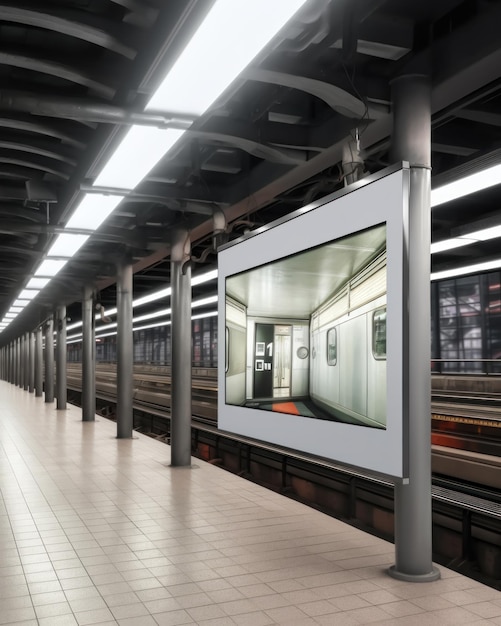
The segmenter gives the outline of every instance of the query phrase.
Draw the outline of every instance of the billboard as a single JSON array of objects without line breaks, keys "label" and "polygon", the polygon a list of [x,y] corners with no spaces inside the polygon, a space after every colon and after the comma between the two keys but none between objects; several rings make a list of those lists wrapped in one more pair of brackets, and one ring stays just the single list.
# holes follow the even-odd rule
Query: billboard
[{"label": "billboard", "polygon": [[408,169],[389,170],[304,208],[219,250],[219,319],[220,337],[219,370],[218,425],[222,429],[395,477],[406,477],[407,431],[403,414],[403,300],[405,291],[404,248],[408,207]]}]

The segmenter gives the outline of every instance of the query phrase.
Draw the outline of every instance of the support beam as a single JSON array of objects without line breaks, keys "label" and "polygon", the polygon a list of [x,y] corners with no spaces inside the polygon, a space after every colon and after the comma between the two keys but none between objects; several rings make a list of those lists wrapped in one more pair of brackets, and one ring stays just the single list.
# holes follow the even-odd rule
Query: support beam
[{"label": "support beam", "polygon": [[133,279],[132,264],[124,262],[117,267],[117,438],[132,438],[133,428],[133,346],[132,317],[133,307],[132,303],[133,291]]},{"label": "support beam", "polygon": [[404,393],[404,414],[408,414],[409,442],[409,484],[395,484],[395,540],[396,564],[388,571],[394,578],[412,582],[429,582],[440,578],[440,573],[432,564],[431,468],[430,381],[430,255],[431,225],[430,193],[431,187],[431,91],[429,77],[420,75],[405,75],[393,81],[392,92],[394,111],[393,146],[393,160],[410,162],[409,221],[406,246],[408,273],[408,316],[404,323],[404,345],[407,349],[404,365],[408,382],[408,393]]},{"label": "support beam", "polygon": [[172,364],[171,369],[171,462],[172,466],[191,466],[191,417],[192,413],[191,380],[192,376],[191,361],[191,268],[187,262],[190,258],[191,248],[190,236],[187,230],[178,230],[173,233],[171,259],[171,306],[172,310],[171,319]]},{"label": "support beam", "polygon": [[20,358],[19,367],[19,379],[18,383],[19,387],[23,388],[24,384],[24,335],[21,335],[19,339],[19,360]]},{"label": "support beam", "polygon": [[56,396],[57,400],[56,404],[58,410],[65,410],[67,403],[67,364],[66,341],[66,306],[59,306],[56,312],[57,325],[56,366]]},{"label": "support beam", "polygon": [[95,421],[96,399],[95,384],[95,324],[93,290],[89,287],[84,288],[84,296],[82,306],[82,320],[83,324],[82,331],[83,335],[82,340],[82,421],[86,422],[91,421]]},{"label": "support beam", "polygon": [[16,380],[15,382],[16,386],[21,386],[21,339],[18,337],[16,341]]},{"label": "support beam", "polygon": [[23,353],[24,368],[23,383],[23,387],[25,391],[29,391],[29,378],[30,372],[29,365],[29,333],[27,332],[24,334],[23,343],[24,348]]},{"label": "support beam", "polygon": [[46,322],[45,329],[45,403],[52,403],[54,400],[54,350],[53,327],[54,325],[52,316],[50,316]]},{"label": "support beam", "polygon": [[35,397],[42,397],[43,393],[43,358],[42,335],[42,328],[40,327],[36,329],[35,340]]},{"label": "support beam", "polygon": [[28,385],[30,393],[33,393],[35,388],[35,336],[33,332],[29,332],[29,378]]}]

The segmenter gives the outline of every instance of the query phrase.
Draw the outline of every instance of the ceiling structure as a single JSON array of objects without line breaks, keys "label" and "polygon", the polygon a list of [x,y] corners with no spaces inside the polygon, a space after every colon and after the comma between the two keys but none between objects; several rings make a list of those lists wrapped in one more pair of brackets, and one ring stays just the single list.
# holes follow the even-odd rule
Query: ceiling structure
[{"label": "ceiling structure", "polygon": [[[311,0],[206,113],[192,124],[175,147],[128,196],[68,264],[0,336],[2,345],[43,321],[61,303],[78,313],[84,285],[93,285],[103,306],[114,306],[116,263],[129,258],[135,267],[134,292],[136,297],[169,284],[170,239],[173,229],[185,228],[191,231],[193,274],[216,266],[215,244],[238,236],[343,187],[348,171],[342,167],[343,146],[359,136],[362,161],[354,166],[360,176],[378,171],[391,162],[391,79],[406,73],[430,73],[432,85],[432,185],[436,186],[467,173],[501,162],[501,53],[498,28],[501,21],[501,3],[495,0]],[[0,320],[28,281],[85,192],[93,182],[131,123],[163,128],[169,121],[167,115],[144,109],[150,97],[212,5],[211,0],[0,0]],[[498,207],[501,190],[499,186],[432,209],[433,240],[446,239],[480,221],[483,227],[501,223]],[[432,255],[433,271],[496,257],[499,238]]]}]

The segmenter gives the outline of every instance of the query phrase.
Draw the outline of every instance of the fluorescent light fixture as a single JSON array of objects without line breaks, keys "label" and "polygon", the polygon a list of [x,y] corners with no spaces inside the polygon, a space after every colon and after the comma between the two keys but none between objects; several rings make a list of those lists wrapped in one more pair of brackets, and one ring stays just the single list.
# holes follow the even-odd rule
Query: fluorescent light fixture
[{"label": "fluorescent light fixture", "polygon": [[501,225],[490,227],[471,232],[460,236],[439,242],[432,243],[430,248],[431,254],[449,250],[468,245],[481,241],[485,241],[501,237]]},{"label": "fluorescent light fixture", "polygon": [[192,304],[192,308],[196,308],[204,306],[215,303],[218,299],[218,295],[213,295],[215,296],[212,296],[193,301]]},{"label": "fluorescent light fixture", "polygon": [[430,244],[430,253],[433,254],[449,250],[468,245],[475,243],[476,240],[468,238],[459,237],[457,238],[453,238]]},{"label": "fluorescent light fixture", "polygon": [[19,297],[20,299],[27,300],[32,300],[37,296],[40,291],[39,289],[25,289],[20,292]]},{"label": "fluorescent light fixture", "polygon": [[83,198],[66,225],[65,229],[73,229],[94,231],[101,225],[120,203],[124,195],[92,193],[87,193]]},{"label": "fluorescent light fixture", "polygon": [[59,235],[54,243],[47,253],[47,257],[72,258],[76,253],[86,242],[89,238],[89,235],[66,233],[64,233]]},{"label": "fluorescent light fixture", "polygon": [[17,316],[17,314],[15,313],[7,312],[4,317],[4,319],[11,319],[11,320],[16,318]]},{"label": "fluorescent light fixture", "polygon": [[138,307],[148,303],[152,302],[168,297],[170,297],[171,293],[171,286],[163,289],[149,294],[133,301],[133,307]]},{"label": "fluorescent light fixture", "polygon": [[[167,287],[157,291],[146,295],[133,301],[134,308],[171,296],[171,287]],[[215,269],[192,277],[191,284],[192,287],[212,281],[217,279],[218,271]],[[67,326],[67,331],[73,330],[82,327],[82,320]],[[193,307],[198,306],[203,306],[216,300],[206,301],[203,300],[193,302]],[[104,315],[108,317],[117,314],[117,309],[115,308],[104,311]],[[132,322],[153,318],[151,316],[157,316],[155,312],[147,316],[136,318]],[[163,314],[171,314],[170,309],[164,309]],[[94,317],[98,320],[101,319],[101,315],[98,314]],[[217,295],[210,298],[217,298]],[[200,301],[202,304],[195,304]],[[162,314],[159,312],[158,317]]]},{"label": "fluorescent light fixture", "polygon": [[153,109],[198,116],[204,113],[302,6],[306,0],[217,0],[198,29],[148,103],[146,109]]},{"label": "fluorescent light fixture", "polygon": [[191,318],[193,320],[202,319],[206,318],[215,317],[218,315],[218,311],[211,311],[213,312],[209,312],[202,314],[193,315]]},{"label": "fluorescent light fixture", "polygon": [[17,314],[24,310],[24,307],[21,307],[11,306],[9,310],[9,312],[15,313]]},{"label": "fluorescent light fixture", "polygon": [[74,339],[69,339],[65,342],[68,344],[78,343],[82,341],[80,337],[80,339],[76,338],[72,338]]},{"label": "fluorescent light fixture", "polygon": [[470,233],[464,236],[480,241],[484,241],[496,238],[501,237],[501,225],[491,227],[482,229]]},{"label": "fluorescent light fixture", "polygon": [[501,163],[489,168],[436,188],[431,190],[431,206],[434,207],[450,201],[482,190],[497,185],[501,183]]},{"label": "fluorescent light fixture", "polygon": [[185,131],[181,129],[167,128],[159,128],[135,125],[131,127],[94,182],[93,186],[129,190],[134,189],[181,137]]},{"label": "fluorescent light fixture", "polygon": [[112,332],[100,334],[95,336],[96,342],[100,340],[102,338],[110,336],[115,336],[117,335],[117,331],[112,331]]},{"label": "fluorescent light fixture", "polygon": [[96,328],[95,331],[97,333],[101,331],[106,330],[117,327],[117,322],[113,322],[115,323],[106,324],[102,326]]},{"label": "fluorescent light fixture", "polygon": [[161,322],[144,326],[138,327],[133,328],[133,332],[154,328],[157,328],[165,326],[171,325],[171,321],[169,320],[167,321]]},{"label": "fluorescent light fixture", "polygon": [[168,309],[164,309],[148,314],[138,317],[137,317],[133,319],[133,323],[136,323],[150,319],[154,319],[159,317],[166,316],[171,314],[171,310],[169,307]]},{"label": "fluorescent light fixture", "polygon": [[47,277],[51,278],[57,275],[57,274],[66,264],[68,260],[45,259],[40,265],[34,273],[35,277]]},{"label": "fluorescent light fixture", "polygon": [[13,306],[19,306],[24,308],[25,307],[30,303],[30,300],[26,299],[16,299],[13,304]]},{"label": "fluorescent light fixture", "polygon": [[67,340],[81,340],[82,336],[83,336],[82,333],[77,333],[77,334],[69,336],[67,336]]},{"label": "fluorescent light fixture", "polygon": [[218,271],[217,269],[211,270],[202,274],[199,274],[193,277],[191,281],[191,285],[194,286],[215,280],[217,279],[218,275]]},{"label": "fluorescent light fixture", "polygon": [[67,332],[74,329],[78,328],[82,326],[82,321],[80,321],[69,325],[68,324],[66,328]]},{"label": "fluorescent light fixture", "polygon": [[501,259],[494,260],[453,269],[434,273],[431,274],[431,280],[434,281],[474,273],[487,271],[501,268]]},{"label": "fluorescent light fixture", "polygon": [[42,289],[50,282],[50,278],[33,278],[27,283],[26,288],[29,289]]}]

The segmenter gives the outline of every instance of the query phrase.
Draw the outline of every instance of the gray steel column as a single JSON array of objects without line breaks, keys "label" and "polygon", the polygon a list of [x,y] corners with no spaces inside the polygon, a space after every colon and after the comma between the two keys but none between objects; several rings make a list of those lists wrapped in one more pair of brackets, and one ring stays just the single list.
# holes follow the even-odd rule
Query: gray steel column
[{"label": "gray steel column", "polygon": [[15,377],[15,350],[14,343],[10,341],[9,348],[9,382],[14,385]]},{"label": "gray steel column", "polygon": [[16,341],[16,386],[21,386],[21,339],[18,337]]},{"label": "gray steel column", "polygon": [[29,332],[29,347],[28,351],[29,369],[29,379],[28,384],[29,392],[32,393],[34,392],[35,384],[35,336],[33,332]]},{"label": "gray steel column", "polygon": [[192,408],[191,385],[192,370],[191,355],[191,268],[187,262],[190,258],[191,244],[188,231],[184,230],[174,232],[171,249],[171,322],[172,363],[171,369],[171,466],[191,466],[191,426]]},{"label": "gray steel column", "polygon": [[29,372],[30,374],[29,365],[29,334],[27,331],[24,336],[24,351],[23,355],[24,365],[24,369],[23,386],[25,391],[29,391]]},{"label": "gray steel column", "polygon": [[117,268],[117,438],[131,438],[133,431],[133,337],[132,326],[133,308],[132,304],[133,296],[133,272],[131,263],[120,263]]},{"label": "gray steel column", "polygon": [[19,339],[19,375],[18,386],[23,388],[24,384],[24,337],[22,334]]},{"label": "gray steel column", "polygon": [[392,95],[394,120],[393,135],[393,160],[408,161],[410,165],[409,222],[405,245],[408,267],[408,291],[407,304],[408,318],[404,322],[404,345],[408,346],[404,364],[407,369],[408,389],[404,410],[408,415],[409,433],[409,483],[395,485],[395,540],[396,562],[389,572],[394,578],[414,582],[427,582],[439,579],[440,573],[432,564],[431,457],[430,344],[431,340],[430,319],[430,255],[431,221],[430,193],[431,187],[431,113],[430,102],[431,90],[429,77],[421,75],[405,75],[392,82]]},{"label": "gray steel column", "polygon": [[93,289],[87,286],[84,290],[84,298],[82,304],[83,337],[82,338],[82,421],[95,421],[96,402],[95,381],[95,320],[93,296]]},{"label": "gray steel column", "polygon": [[66,331],[66,306],[59,306],[56,312],[56,331],[57,335],[56,356],[56,405],[57,409],[62,410],[66,409],[67,399],[67,374]]},{"label": "gray steel column", "polygon": [[46,321],[45,332],[45,402],[50,403],[54,401],[54,346],[53,329],[54,325],[52,316]]},{"label": "gray steel column", "polygon": [[35,335],[35,397],[42,397],[43,393],[43,357],[42,334],[42,327],[37,327]]}]

